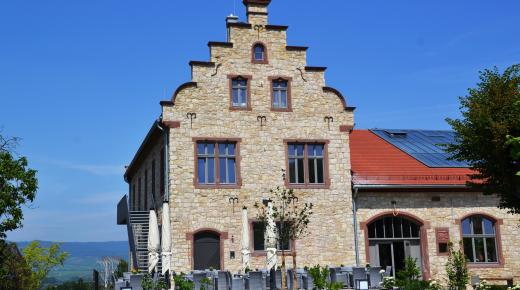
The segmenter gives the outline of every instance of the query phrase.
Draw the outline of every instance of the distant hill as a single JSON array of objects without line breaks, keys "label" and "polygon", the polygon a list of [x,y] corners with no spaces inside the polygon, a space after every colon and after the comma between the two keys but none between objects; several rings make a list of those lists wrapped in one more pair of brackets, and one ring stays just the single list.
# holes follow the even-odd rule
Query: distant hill
[{"label": "distant hill", "polygon": [[[66,242],[60,243],[61,250],[70,253],[63,267],[58,267],[50,273],[48,277],[50,281],[62,282],[70,280],[75,280],[82,277],[85,280],[92,280],[92,270],[97,267],[97,261],[106,256],[119,257],[128,261],[129,250],[127,241],[117,241],[115,242]],[[29,242],[17,242],[19,248],[22,249],[26,247]],[[42,246],[47,247],[54,242],[44,241],[40,241]]]}]

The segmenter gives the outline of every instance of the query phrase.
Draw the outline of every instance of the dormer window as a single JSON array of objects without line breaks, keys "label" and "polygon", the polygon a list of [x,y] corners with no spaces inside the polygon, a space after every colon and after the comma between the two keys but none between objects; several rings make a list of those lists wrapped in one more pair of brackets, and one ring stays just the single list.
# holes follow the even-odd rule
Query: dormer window
[{"label": "dormer window", "polygon": [[227,76],[230,80],[230,110],[250,110],[250,82],[251,76]]},{"label": "dormer window", "polygon": [[253,45],[252,52],[252,63],[257,63],[264,64],[268,63],[267,56],[266,48],[264,44],[260,43],[257,43]]}]

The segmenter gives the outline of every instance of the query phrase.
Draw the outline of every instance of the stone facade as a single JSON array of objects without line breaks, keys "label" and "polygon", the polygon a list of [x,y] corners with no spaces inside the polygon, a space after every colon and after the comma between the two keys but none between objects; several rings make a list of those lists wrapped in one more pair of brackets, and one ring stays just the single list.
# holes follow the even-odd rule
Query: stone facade
[{"label": "stone facade", "polygon": [[[170,103],[164,101],[162,117],[165,122],[180,122],[180,127],[170,129],[170,199],[173,239],[173,270],[178,271],[187,271],[193,268],[193,249],[192,234],[202,229],[210,229],[221,233],[223,267],[235,272],[241,268],[241,206],[249,207],[249,219],[255,219],[254,203],[269,197],[269,190],[278,186],[284,186],[281,170],[286,169],[286,139],[297,140],[326,140],[328,144],[328,164],[330,187],[322,189],[296,189],[301,201],[314,203],[314,214],[310,227],[310,238],[296,242],[295,249],[300,256],[298,261],[300,265],[323,264],[352,264],[354,255],[351,220],[351,201],[348,132],[340,129],[340,125],[353,126],[353,112],[345,108],[344,98],[332,89],[325,89],[324,68],[307,68],[305,48],[287,48],[286,27],[266,25],[267,16],[261,13],[265,6],[251,5],[250,10],[260,14],[250,13],[250,24],[228,24],[229,43],[210,43],[210,62],[192,62],[192,83],[181,86]],[[202,189],[194,187],[195,167],[194,138],[240,138],[240,173],[243,185],[230,189]],[[230,75],[250,76],[251,110],[230,110]],[[283,77],[290,80],[292,110],[288,112],[271,111],[271,81],[272,77]],[[264,43],[268,56],[268,64],[251,63],[252,46],[258,42]],[[253,254],[252,268],[265,268],[266,256]],[[238,203],[234,206],[229,202],[229,197],[238,197]],[[188,113],[196,113],[196,119],[191,120],[186,117]],[[329,124],[323,120],[327,115],[335,119]],[[266,116],[263,127],[258,120],[258,116]],[[230,259],[230,251],[236,252],[236,258]]]},{"label": "stone facade", "polygon": [[[172,270],[180,273],[194,269],[193,253],[195,233],[209,231],[219,234],[221,267],[234,272],[241,270],[241,210],[244,205],[249,208],[249,220],[254,221],[256,214],[253,205],[269,197],[269,189],[287,186],[280,170],[286,170],[287,140],[300,141],[318,140],[327,144],[326,168],[330,182],[321,188],[295,188],[300,203],[314,203],[314,211],[309,228],[310,236],[294,243],[299,266],[320,264],[325,265],[356,265],[352,183],[349,144],[349,133],[354,124],[352,108],[347,107],[343,96],[336,90],[326,86],[324,75],[325,68],[307,66],[306,47],[287,46],[287,26],[268,25],[267,0],[246,0],[248,12],[248,23],[227,23],[228,38],[226,42],[209,42],[210,60],[190,62],[192,79],[178,88],[170,100],[161,102],[162,112],[160,124],[155,124],[125,175],[130,185],[130,210],[148,210],[153,201],[151,197],[152,177],[151,166],[155,163],[155,201],[162,201],[164,193],[168,194],[170,208],[173,251]],[[357,221],[360,265],[368,263],[365,226],[376,217],[396,214],[413,218],[422,224],[422,249],[425,263],[424,277],[444,281],[447,256],[437,253],[436,229],[448,229],[450,240],[456,245],[461,238],[460,219],[471,213],[483,213],[495,219],[500,229],[501,264],[471,269],[471,273],[489,279],[512,279],[520,283],[520,261],[517,257],[520,246],[518,217],[497,208],[497,198],[459,189],[434,190],[395,190],[388,192],[364,190],[357,195]],[[196,144],[198,140],[218,140],[235,140],[239,145],[238,168],[240,176],[236,186],[204,188],[196,185]],[[290,110],[276,111],[271,108],[271,80],[280,77],[290,81]],[[249,103],[247,109],[239,110],[230,107],[230,78],[238,76],[248,79]],[[261,63],[252,62],[252,47],[259,42],[266,48],[267,60]],[[168,148],[167,187],[163,191],[160,164],[164,148]],[[266,263],[265,252],[252,252],[252,268],[264,268]],[[149,193],[146,208],[143,203],[145,191]],[[144,187],[139,191],[139,178]],[[165,145],[164,136],[169,136]]]},{"label": "stone facade", "polygon": [[[369,263],[366,254],[366,235],[363,228],[365,222],[377,216],[396,213],[400,216],[411,216],[423,222],[427,239],[423,245],[426,249],[422,259],[428,258],[429,278],[446,282],[445,264],[448,256],[437,253],[436,229],[443,228],[448,228],[451,241],[457,249],[461,238],[460,219],[472,214],[484,214],[496,220],[500,231],[497,235],[499,242],[499,255],[503,259],[500,265],[477,266],[469,265],[471,275],[477,275],[494,283],[504,283],[512,278],[516,283],[520,282],[520,262],[517,258],[520,241],[517,237],[520,232],[518,217],[498,208],[498,198],[491,196],[485,196],[480,193],[459,191],[431,192],[420,190],[405,192],[360,192],[357,200],[358,208],[358,220],[360,224],[358,234],[360,245],[360,257],[363,263]],[[440,201],[432,201],[433,197],[440,197]],[[395,210],[391,203],[395,201]]]}]

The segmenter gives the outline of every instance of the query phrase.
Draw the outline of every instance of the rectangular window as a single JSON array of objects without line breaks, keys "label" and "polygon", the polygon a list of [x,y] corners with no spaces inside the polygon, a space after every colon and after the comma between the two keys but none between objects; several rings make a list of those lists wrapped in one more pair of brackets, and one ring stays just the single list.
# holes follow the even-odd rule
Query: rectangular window
[{"label": "rectangular window", "polygon": [[324,185],[326,177],[325,174],[325,143],[288,143],[288,171],[289,175],[288,178],[289,184],[298,185]]},{"label": "rectangular window", "polygon": [[247,79],[241,78],[242,77],[238,77],[231,80],[231,106],[238,108],[247,108],[247,102],[248,102],[247,98],[248,94],[247,90],[248,86],[247,85]]},{"label": "rectangular window", "polygon": [[136,207],[136,188],[135,181],[132,186],[131,200],[130,204],[131,202],[131,210],[134,211],[135,211]]},{"label": "rectangular window", "polygon": [[144,210],[148,211],[148,170],[145,170],[144,177]]},{"label": "rectangular window", "polygon": [[165,192],[165,149],[163,148],[161,149],[160,166],[160,193],[164,198]]},{"label": "rectangular window", "polygon": [[[253,222],[252,226],[253,228],[253,247],[254,251],[265,251],[266,249],[265,238],[265,225],[259,222]],[[277,241],[277,250],[291,251],[291,243],[287,242],[283,244],[282,246],[280,241]],[[277,231],[280,232],[281,230],[281,223],[277,221],[276,225],[277,227]]]},{"label": "rectangular window", "polygon": [[272,82],[273,96],[272,105],[273,109],[288,109],[288,81],[283,79],[279,79],[277,80],[273,80]]},{"label": "rectangular window", "polygon": [[197,183],[201,185],[237,185],[238,176],[237,167],[237,143],[225,141],[220,142],[206,141],[201,142],[197,142]]},{"label": "rectangular window", "polygon": [[216,180],[215,173],[215,144],[211,143],[197,143],[198,167],[198,182],[201,184],[215,184]]},{"label": "rectangular window", "polygon": [[138,180],[138,195],[136,208],[137,210],[141,210],[141,206],[142,192],[142,186],[141,177],[139,177]]},{"label": "rectangular window", "polygon": [[156,164],[155,163],[155,159],[152,160],[151,177],[151,194],[153,198],[154,201],[156,197],[155,192],[155,183],[156,179],[155,176],[156,172],[155,168]]}]

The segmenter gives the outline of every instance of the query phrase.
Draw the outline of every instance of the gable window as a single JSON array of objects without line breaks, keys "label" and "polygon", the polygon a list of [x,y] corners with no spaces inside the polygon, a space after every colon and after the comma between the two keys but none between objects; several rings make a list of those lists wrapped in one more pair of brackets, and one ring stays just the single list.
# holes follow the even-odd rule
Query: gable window
[{"label": "gable window", "polygon": [[247,106],[247,97],[248,93],[247,92],[248,88],[247,83],[247,79],[241,78],[242,77],[238,77],[232,80],[232,106],[235,107],[242,108],[246,108]]},{"label": "gable window", "polygon": [[196,166],[196,185],[206,186],[236,187],[239,183],[239,169],[237,160],[238,156],[238,141],[196,141],[196,153],[197,157]]},{"label": "gable window", "polygon": [[[253,238],[253,250],[256,251],[265,251],[267,246],[265,240],[265,224],[261,222],[253,222],[252,224]],[[277,250],[291,251],[292,249],[291,244],[290,242],[286,242],[282,244],[277,237]],[[281,231],[280,230],[281,223],[279,222],[276,223],[277,229],[277,233]],[[284,223],[285,224],[288,222]]]},{"label": "gable window", "polygon": [[248,75],[228,75],[230,82],[229,87],[230,85],[230,110],[251,110],[250,91],[250,82],[252,77]]},{"label": "gable window", "polygon": [[274,111],[291,111],[291,97],[290,78],[283,78],[279,77],[277,78],[271,78],[271,96],[272,101],[271,108]]},{"label": "gable window", "polygon": [[464,253],[469,263],[476,263],[480,264],[487,263],[498,263],[497,238],[497,234],[495,222],[490,219],[480,215],[473,215],[462,220],[461,225],[462,229],[462,233]]},{"label": "gable window", "polygon": [[288,176],[286,180],[289,186],[318,187],[323,187],[328,185],[327,175],[326,160],[327,144],[324,142],[311,142],[307,143],[301,142],[287,142],[287,167]]},{"label": "gable window", "polygon": [[264,44],[260,43],[255,43],[252,48],[252,63],[268,64],[267,53],[266,48]]}]

